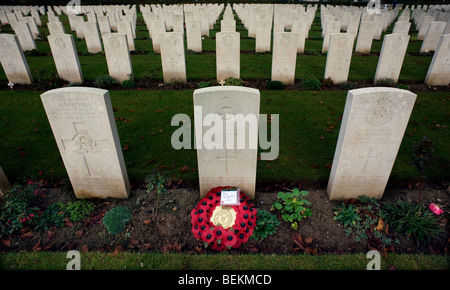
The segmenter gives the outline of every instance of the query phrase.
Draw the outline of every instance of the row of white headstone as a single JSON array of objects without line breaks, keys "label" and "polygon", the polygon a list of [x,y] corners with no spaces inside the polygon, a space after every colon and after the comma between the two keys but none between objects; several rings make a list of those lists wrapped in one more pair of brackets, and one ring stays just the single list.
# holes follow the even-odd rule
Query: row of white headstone
[{"label": "row of white headstone", "polygon": [[[76,197],[81,198],[128,198],[130,191],[130,186],[110,98],[109,91],[100,89],[83,87],[68,87],[49,91],[41,95],[42,102]],[[348,92],[328,185],[329,199],[348,199],[363,195],[378,198],[382,197],[394,163],[417,96],[410,91],[383,87],[375,87],[352,90]],[[195,132],[200,192],[202,197],[212,188],[218,186],[237,186],[251,198],[255,198],[257,159],[258,148],[249,144],[258,144],[258,135],[260,100],[260,91],[251,88],[228,86],[221,86],[195,90],[193,95]],[[214,113],[225,127],[223,131],[216,131],[217,120],[213,126],[205,119]],[[245,147],[228,147],[227,138],[232,138],[233,142],[244,141]],[[9,188],[4,172],[0,171],[0,188]],[[244,122],[248,122],[248,128],[237,136],[238,128]],[[209,136],[211,129],[215,132],[222,132],[223,136]],[[221,140],[227,146],[217,147],[217,140]],[[167,148],[166,153],[170,154],[176,148]]]},{"label": "row of white headstone", "polygon": [[[271,79],[287,84],[293,84],[295,79],[298,35],[292,32],[274,33]],[[48,36],[50,46],[57,71],[60,78],[71,83],[83,84],[83,76],[72,34],[53,34]],[[160,35],[162,71],[165,84],[175,81],[187,82],[184,43],[183,34],[176,32],[168,32]],[[374,84],[389,79],[397,82],[400,74],[410,35],[400,34],[385,35],[374,79]],[[330,37],[330,46],[327,56],[324,77],[337,84],[347,81],[353,49],[354,35],[349,33],[332,33]],[[7,77],[10,82],[20,84],[32,84],[32,76],[17,36],[9,34],[0,34],[0,61]],[[133,77],[133,71],[126,33],[110,33],[102,35],[108,69],[110,76],[120,83]],[[216,34],[216,73],[218,82],[231,78],[240,78],[240,32],[221,32]],[[441,36],[424,82],[430,85],[448,85],[450,81],[450,34]]]}]

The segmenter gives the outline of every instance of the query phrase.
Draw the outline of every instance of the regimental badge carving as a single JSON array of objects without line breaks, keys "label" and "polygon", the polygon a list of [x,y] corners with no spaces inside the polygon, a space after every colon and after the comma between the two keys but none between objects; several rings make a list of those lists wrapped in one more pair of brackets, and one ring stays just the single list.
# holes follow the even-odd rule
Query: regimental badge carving
[{"label": "regimental badge carving", "polygon": [[97,146],[97,142],[92,138],[87,130],[83,129],[78,132],[77,133],[72,139],[73,140],[75,145],[73,150],[77,153],[82,154],[92,153],[95,154],[101,153],[101,151]]},{"label": "regimental badge carving", "polygon": [[233,37],[231,35],[227,34],[223,37],[223,42],[226,47],[231,47],[233,44]]},{"label": "regimental badge carving", "polygon": [[337,42],[338,48],[342,49],[346,47],[348,42],[348,39],[345,37],[340,37]]},{"label": "regimental badge carving", "polygon": [[371,124],[376,126],[380,126],[385,124],[389,122],[393,118],[394,114],[395,103],[387,97],[381,97],[381,98],[372,102],[369,107],[367,113],[366,120]]},{"label": "regimental badge carving", "polygon": [[232,119],[234,115],[238,114],[241,112],[240,108],[229,100],[229,97],[225,96],[223,99],[224,101],[220,103],[220,104],[216,106],[215,113],[219,115],[224,121],[226,120],[230,120]]},{"label": "regimental badge carving", "polygon": [[59,37],[55,39],[55,43],[58,48],[60,49],[64,49],[66,48],[66,44],[64,40],[61,38]]},{"label": "regimental badge carving", "polygon": [[115,48],[119,48],[120,46],[120,39],[118,37],[114,36],[110,38],[109,42],[111,46],[111,47]]},{"label": "regimental badge carving", "polygon": [[175,36],[171,36],[167,38],[166,37],[166,42],[169,47],[175,47],[177,43],[178,40],[177,39]]},{"label": "regimental badge carving", "polygon": [[396,38],[395,40],[394,38],[391,44],[391,47],[394,51],[399,49],[402,46],[403,42],[401,38]]},{"label": "regimental badge carving", "polygon": [[289,47],[291,44],[291,40],[290,36],[284,35],[281,37],[280,44],[284,47]]}]

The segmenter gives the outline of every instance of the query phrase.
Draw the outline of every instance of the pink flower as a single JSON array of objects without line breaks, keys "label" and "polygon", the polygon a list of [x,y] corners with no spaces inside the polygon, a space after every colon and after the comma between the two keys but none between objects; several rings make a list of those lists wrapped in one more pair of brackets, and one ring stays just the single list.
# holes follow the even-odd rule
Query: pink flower
[{"label": "pink flower", "polygon": [[435,214],[438,215],[444,212],[443,210],[439,208],[436,204],[432,203],[429,205],[429,209]]}]

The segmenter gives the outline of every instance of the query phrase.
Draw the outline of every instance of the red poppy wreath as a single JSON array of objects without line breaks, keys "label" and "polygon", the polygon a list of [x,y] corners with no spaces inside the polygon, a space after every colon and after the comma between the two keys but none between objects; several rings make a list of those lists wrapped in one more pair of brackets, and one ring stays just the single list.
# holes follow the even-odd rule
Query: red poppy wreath
[{"label": "red poppy wreath", "polygon": [[248,198],[244,193],[240,192],[240,199],[238,205],[228,206],[221,206],[220,203],[222,189],[232,188],[229,186],[224,187],[217,187],[210,190],[206,195],[191,212],[192,231],[196,239],[203,241],[206,246],[211,246],[211,248],[218,251],[222,251],[233,248],[238,248],[241,244],[246,243],[253,232],[256,225],[256,209],[253,205],[248,203]]}]

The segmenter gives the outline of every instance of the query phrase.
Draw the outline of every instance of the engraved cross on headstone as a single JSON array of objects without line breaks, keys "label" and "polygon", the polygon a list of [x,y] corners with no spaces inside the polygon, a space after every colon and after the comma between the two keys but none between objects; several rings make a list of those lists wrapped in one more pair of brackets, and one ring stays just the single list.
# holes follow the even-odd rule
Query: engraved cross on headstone
[{"label": "engraved cross on headstone", "polygon": [[365,160],[362,172],[366,172],[367,166],[370,158],[371,159],[377,159],[378,157],[378,155],[372,155],[373,146],[372,148],[371,146],[367,155],[362,155],[364,156],[359,155],[360,160],[361,159],[365,159]]},{"label": "engraved cross on headstone", "polygon": [[175,71],[175,66],[178,62],[175,60],[176,59],[172,57],[170,61],[169,60],[169,64],[173,65],[172,66],[172,69],[170,70]]},{"label": "engraved cross on headstone", "polygon": [[13,61],[11,59],[8,64],[9,67],[12,67],[13,72],[16,73],[15,65]]},{"label": "engraved cross on headstone", "polygon": [[114,64],[115,65],[117,66],[117,70],[120,72],[121,71],[120,68],[120,61],[117,59],[115,59]]},{"label": "engraved cross on headstone", "polygon": [[67,73],[69,71],[68,68],[68,64],[66,59],[65,58],[63,62],[62,62],[65,67]]},{"label": "engraved cross on headstone", "polygon": [[237,156],[228,156],[228,150],[225,149],[225,156],[221,157],[217,156],[217,161],[225,161],[225,173],[228,174],[228,161],[231,160],[237,160]]},{"label": "engraved cross on headstone", "polygon": [[92,155],[96,155],[104,151],[106,152],[110,150],[105,146],[107,144],[107,140],[103,139],[95,139],[91,136],[89,131],[87,130],[84,122],[72,122],[74,134],[70,139],[61,139],[65,152],[71,153],[75,153],[79,154],[82,159],[89,177],[96,177],[100,176],[100,169],[96,167],[96,162],[92,161],[91,158]]}]

